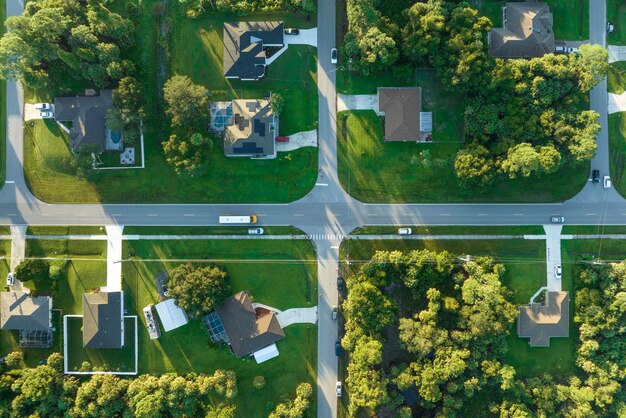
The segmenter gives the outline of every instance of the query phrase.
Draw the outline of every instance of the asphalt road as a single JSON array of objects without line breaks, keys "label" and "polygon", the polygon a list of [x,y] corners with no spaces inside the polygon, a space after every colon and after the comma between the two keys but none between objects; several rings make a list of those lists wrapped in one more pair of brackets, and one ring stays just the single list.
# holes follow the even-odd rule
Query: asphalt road
[{"label": "asphalt road", "polygon": [[[334,389],[337,378],[337,359],[334,352],[334,343],[338,337],[337,322],[331,319],[331,308],[338,303],[336,284],[338,261],[338,246],[342,238],[359,225],[531,225],[548,223],[551,215],[563,215],[568,224],[626,224],[626,201],[613,189],[603,189],[601,185],[588,183],[578,195],[566,202],[546,204],[363,204],[348,196],[339,184],[337,170],[335,65],[330,64],[330,49],[335,46],[335,0],[318,1],[319,174],[317,184],[309,194],[300,200],[289,204],[185,205],[118,205],[46,204],[35,198],[28,189],[23,174],[23,91],[15,82],[7,82],[7,181],[0,193],[0,224],[15,225],[217,225],[219,215],[238,215],[257,214],[260,225],[294,225],[310,235],[331,236],[331,239],[314,240],[318,259],[319,303],[318,346],[318,418],[334,417],[337,413],[337,400]],[[599,113],[602,131],[598,137],[598,151],[591,167],[600,169],[602,175],[608,174],[609,162],[607,126],[607,89],[604,81],[591,92],[591,108]],[[604,0],[590,2],[590,42],[605,45],[606,5]],[[7,1],[7,16],[20,14],[23,6],[21,1]]]}]

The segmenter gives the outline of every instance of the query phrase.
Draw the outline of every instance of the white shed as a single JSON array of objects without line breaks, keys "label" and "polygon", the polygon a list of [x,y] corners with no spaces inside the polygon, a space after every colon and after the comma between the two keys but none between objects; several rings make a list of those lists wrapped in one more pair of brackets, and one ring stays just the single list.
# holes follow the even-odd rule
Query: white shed
[{"label": "white shed", "polygon": [[175,305],[175,299],[169,299],[156,305],[155,305],[157,312],[165,331],[167,332],[189,323],[187,316],[183,309]]},{"label": "white shed", "polygon": [[274,343],[266,347],[253,353],[253,355],[257,363],[259,364],[273,358],[277,357],[280,354],[275,343]]}]

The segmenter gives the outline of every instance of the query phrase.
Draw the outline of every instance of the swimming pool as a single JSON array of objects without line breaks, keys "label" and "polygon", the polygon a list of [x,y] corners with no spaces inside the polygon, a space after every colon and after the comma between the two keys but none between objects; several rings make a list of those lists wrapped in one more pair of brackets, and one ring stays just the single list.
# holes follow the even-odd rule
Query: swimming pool
[{"label": "swimming pool", "polygon": [[119,144],[119,143],[121,139],[121,135],[119,132],[111,131],[110,137],[112,142],[115,144]]}]

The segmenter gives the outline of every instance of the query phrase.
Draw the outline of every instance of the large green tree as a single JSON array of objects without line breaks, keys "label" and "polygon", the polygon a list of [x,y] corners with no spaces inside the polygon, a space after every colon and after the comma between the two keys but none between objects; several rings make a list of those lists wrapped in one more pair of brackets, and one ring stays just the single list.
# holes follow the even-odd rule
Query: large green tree
[{"label": "large green tree", "polygon": [[185,310],[190,318],[199,318],[213,311],[218,303],[227,295],[230,286],[229,285],[227,273],[216,265],[194,266],[191,264],[183,264],[171,269],[168,273],[168,295],[176,300],[176,304]]},{"label": "large green tree", "polygon": [[203,86],[195,84],[188,76],[173,76],[164,83],[163,91],[166,107],[165,112],[171,118],[172,126],[176,127],[197,128],[206,130],[208,126],[208,90]]}]

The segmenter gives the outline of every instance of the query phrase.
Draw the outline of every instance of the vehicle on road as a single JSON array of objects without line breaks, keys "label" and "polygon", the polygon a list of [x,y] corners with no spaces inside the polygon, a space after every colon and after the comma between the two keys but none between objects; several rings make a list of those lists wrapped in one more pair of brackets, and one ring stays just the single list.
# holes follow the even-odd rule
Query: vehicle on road
[{"label": "vehicle on road", "polygon": [[251,215],[247,216],[219,216],[219,224],[253,224],[257,222],[257,218],[256,215]]},{"label": "vehicle on road", "polygon": [[54,115],[52,111],[48,110],[46,111],[40,111],[40,117],[43,119],[49,119],[54,117]]},{"label": "vehicle on road", "polygon": [[600,172],[598,169],[594,169],[593,171],[592,169],[592,182],[595,183],[599,183],[600,181]]},{"label": "vehicle on road", "polygon": [[337,397],[341,397],[342,393],[342,382],[338,381],[336,383],[336,393]]},{"label": "vehicle on road", "polygon": [[286,28],[284,31],[285,34],[288,35],[298,35],[299,33],[299,29],[295,28]]},{"label": "vehicle on road", "polygon": [[552,216],[551,218],[551,222],[554,223],[563,223],[565,222],[565,218],[562,216]]},{"label": "vehicle on road", "polygon": [[603,181],[603,186],[606,190],[606,188],[611,188],[611,180],[609,176],[604,176]]},{"label": "vehicle on road", "polygon": [[340,356],[342,352],[342,347],[340,341],[341,340],[337,340],[335,344],[335,350],[336,356]]},{"label": "vehicle on road", "polygon": [[333,306],[331,316],[333,320],[336,320],[338,315],[338,306]]},{"label": "vehicle on road", "polygon": [[398,234],[401,235],[408,235],[412,234],[412,229],[410,228],[399,228],[398,230]]},{"label": "vehicle on road", "polygon": [[277,136],[276,138],[276,142],[287,142],[289,141],[289,137],[287,136]]},{"label": "vehicle on road", "polygon": [[15,273],[13,272],[9,272],[7,276],[7,286],[13,286],[15,282]]},{"label": "vehicle on road", "polygon": [[332,48],[331,51],[331,64],[337,64],[338,60],[338,52],[336,48]]},{"label": "vehicle on road", "polygon": [[561,265],[556,265],[555,268],[555,276],[557,279],[561,279],[562,275],[562,269]]},{"label": "vehicle on road", "polygon": [[344,282],[343,277],[339,276],[338,275],[337,282],[337,289],[339,292],[343,291],[344,287]]},{"label": "vehicle on road", "polygon": [[34,105],[34,108],[41,111],[47,110],[51,110],[52,109],[52,105],[48,103],[38,103]]},{"label": "vehicle on road", "polygon": [[248,229],[248,234],[251,235],[261,235],[264,233],[264,229],[262,228],[252,228]]}]

